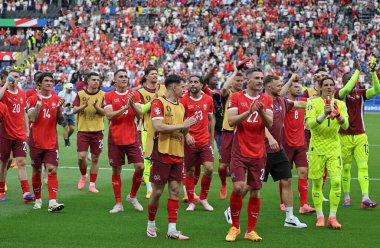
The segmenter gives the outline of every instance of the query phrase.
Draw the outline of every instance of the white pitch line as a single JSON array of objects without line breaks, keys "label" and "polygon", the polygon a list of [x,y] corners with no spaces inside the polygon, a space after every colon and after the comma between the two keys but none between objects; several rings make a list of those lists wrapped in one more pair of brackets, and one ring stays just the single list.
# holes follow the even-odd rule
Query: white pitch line
[{"label": "white pitch line", "polygon": [[[61,166],[60,166],[57,168],[64,169],[78,169],[78,167]],[[368,180],[375,181],[380,181],[380,178],[371,178]],[[134,171],[134,169],[124,168],[121,170],[126,171]],[[111,170],[111,168],[106,168],[102,167],[104,168],[99,168],[99,170]],[[353,177],[350,179],[357,180],[359,179],[357,178],[353,178]],[[299,177],[296,175],[292,177],[297,178]],[[215,172],[213,174],[217,175],[219,173]]]},{"label": "white pitch line", "polygon": [[378,144],[369,144],[369,146],[379,147],[380,145]]}]

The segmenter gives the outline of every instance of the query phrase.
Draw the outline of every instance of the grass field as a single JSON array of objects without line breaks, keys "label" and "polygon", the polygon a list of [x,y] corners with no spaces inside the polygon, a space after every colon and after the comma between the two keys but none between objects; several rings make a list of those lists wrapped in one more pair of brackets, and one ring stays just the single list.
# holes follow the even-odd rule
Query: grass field
[{"label": "grass field", "polygon": [[[58,171],[59,185],[58,199],[65,204],[65,209],[59,213],[51,213],[47,211],[48,194],[45,185],[42,192],[44,205],[42,210],[33,210],[33,204],[23,204],[21,198],[21,191],[17,177],[17,170],[10,170],[7,179],[8,189],[6,202],[0,203],[0,226],[2,233],[0,237],[0,247],[162,247],[227,247],[247,247],[253,245],[257,247],[362,247],[375,246],[378,242],[376,237],[380,232],[380,209],[365,210],[360,208],[361,194],[357,178],[357,168],[353,165],[352,174],[351,194],[353,206],[349,208],[339,207],[338,218],[344,227],[340,230],[320,229],[315,228],[315,215],[302,216],[297,214],[302,221],[308,224],[308,228],[300,230],[283,227],[284,213],[279,210],[278,184],[271,182],[265,183],[262,192],[262,208],[256,229],[263,238],[263,242],[253,244],[244,240],[241,234],[236,243],[231,244],[224,241],[229,226],[225,221],[223,213],[228,205],[228,200],[219,200],[219,191],[220,181],[216,172],[209,194],[209,201],[215,208],[214,212],[206,212],[198,204],[196,212],[188,213],[184,210],[188,206],[181,202],[177,227],[192,239],[186,242],[167,240],[165,236],[167,229],[167,215],[166,211],[167,193],[162,197],[157,216],[158,236],[155,240],[146,237],[147,208],[147,199],[145,199],[145,186],[142,185],[137,195],[144,208],[144,212],[136,212],[130,204],[124,202],[125,212],[111,215],[108,211],[114,206],[114,200],[111,182],[111,173],[107,157],[107,148],[103,152],[100,159],[101,169],[96,183],[100,193],[94,194],[87,191],[88,183],[82,191],[77,190],[77,184],[80,174],[77,165],[75,134],[71,139],[73,146],[65,149],[60,135],[60,166]],[[370,194],[374,201],[380,201],[380,168],[378,164],[380,157],[380,133],[377,128],[380,121],[380,115],[366,113],[365,120],[370,146]],[[128,165],[122,175],[123,188],[122,193],[124,199],[131,187],[132,166]],[[293,184],[295,200],[294,211],[298,213],[299,204],[296,177]],[[241,218],[242,232],[246,227],[246,201],[244,201]],[[323,193],[328,196],[329,186],[328,180]],[[328,215],[329,203],[324,203],[325,215]],[[230,193],[232,183],[228,177]],[[31,174],[28,165],[29,179]],[[309,202],[312,202],[309,192]]]}]

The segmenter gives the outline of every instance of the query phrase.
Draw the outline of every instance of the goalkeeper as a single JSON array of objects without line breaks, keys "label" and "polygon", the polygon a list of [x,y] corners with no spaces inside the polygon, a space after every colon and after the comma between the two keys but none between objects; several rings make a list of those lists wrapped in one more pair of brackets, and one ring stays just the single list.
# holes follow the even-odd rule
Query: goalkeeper
[{"label": "goalkeeper", "polygon": [[369,149],[367,136],[365,132],[363,116],[364,112],[364,101],[375,97],[380,91],[380,86],[378,78],[375,71],[377,67],[376,60],[373,56],[370,60],[368,67],[372,75],[373,87],[369,89],[357,89],[355,85],[359,76],[360,71],[356,69],[352,76],[350,72],[345,74],[342,79],[345,86],[334,94],[337,99],[344,100],[347,105],[348,110],[350,127],[346,130],[341,128],[339,131],[340,140],[342,149],[343,167],[342,178],[342,184],[345,200],[343,204],[344,207],[351,207],[350,195],[351,165],[354,160],[356,161],[358,169],[358,179],[362,194],[362,200],[361,204],[362,208],[375,208],[378,204],[370,200],[369,195],[368,161]]},{"label": "goalkeeper", "polygon": [[338,134],[339,128],[347,129],[349,125],[347,109],[345,103],[339,100],[333,99],[334,93],[335,83],[333,79],[329,77],[325,77],[319,81],[319,87],[321,90],[321,96],[311,100],[307,104],[306,119],[311,131],[311,138],[309,148],[309,178],[313,180],[312,196],[317,215],[316,227],[325,227],[325,222],[322,207],[323,198],[322,189],[323,178],[325,167],[327,168],[331,183],[330,196],[330,212],[327,225],[334,229],[340,229],[341,225],[336,218],[336,214],[340,199],[341,193],[341,176],[342,164],[339,137]]}]

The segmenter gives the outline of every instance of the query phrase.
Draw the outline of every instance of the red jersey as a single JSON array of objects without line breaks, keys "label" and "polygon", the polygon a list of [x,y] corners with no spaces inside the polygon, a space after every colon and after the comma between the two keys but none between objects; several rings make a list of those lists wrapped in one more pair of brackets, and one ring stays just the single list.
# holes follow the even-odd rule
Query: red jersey
[{"label": "red jersey", "polygon": [[209,120],[208,118],[209,114],[213,114],[213,99],[209,95],[203,94],[201,96],[198,100],[190,96],[190,93],[188,93],[179,101],[184,105],[185,109],[185,119],[190,117],[195,116],[200,120],[197,124],[190,127],[189,132],[190,135],[194,137],[195,143],[194,147],[202,147],[210,144],[210,139],[209,126]]},{"label": "red jersey", "polygon": [[[26,91],[25,96],[26,94],[26,99],[27,99],[32,96],[36,94],[37,93],[37,89],[35,87],[34,89],[30,89]],[[51,89],[50,91],[52,95],[56,95],[56,93],[54,89]]]},{"label": "red jersey", "polygon": [[[239,145],[240,149],[240,154],[236,154],[246,157],[255,158],[262,158],[266,156],[265,149],[265,126],[259,114],[256,111],[253,113],[241,123],[235,126],[233,146]],[[265,94],[261,94],[256,97],[251,97],[246,94],[244,90],[240,92],[233,93],[228,103],[228,110],[237,109],[239,115],[249,110],[250,105],[256,100],[264,103],[264,112],[269,111],[273,111],[272,109],[273,101],[271,97]],[[235,149],[233,149],[233,155]]]},{"label": "red jersey", "polygon": [[3,119],[7,112],[7,106],[1,102],[0,103],[0,121],[1,123]]},{"label": "red jersey", "polygon": [[76,91],[77,92],[81,91],[82,90],[87,90],[88,86],[88,84],[82,81],[80,82],[75,85]]},{"label": "red jersey", "polygon": [[[164,119],[164,108],[162,102],[158,99],[156,99],[152,101],[151,106],[151,110],[155,110],[153,111],[151,111],[150,114],[152,121],[156,119]],[[167,164],[179,164],[183,163],[183,158],[179,157],[171,156],[167,154],[159,154],[161,162]],[[158,135],[155,135],[155,139],[157,136]],[[182,103],[177,103],[180,104]]]},{"label": "red jersey", "polygon": [[[60,99],[57,95],[51,95],[48,97],[43,97],[41,101],[41,105],[39,113],[35,121],[30,123],[30,133],[28,142],[30,146],[36,147],[42,149],[58,149],[57,128],[57,106]],[[28,111],[32,110],[36,107],[37,99],[37,95],[33,95],[27,99],[27,107]]]},{"label": "red jersey", "polygon": [[[131,107],[121,115],[111,120],[109,126],[109,137],[113,140],[116,145],[130,145],[136,142],[136,138],[137,130],[135,122],[135,115]],[[132,92],[135,96],[134,104],[135,103],[141,104],[140,94],[137,91],[129,90],[123,93],[120,93],[115,90],[113,90],[105,94],[104,101],[104,109],[112,107],[112,111],[117,111],[127,104],[128,100],[128,94]]]},{"label": "red jersey", "polygon": [[[285,142],[291,147],[300,147],[304,146],[305,142],[304,128],[305,110],[306,109],[297,108],[293,108],[285,114],[284,125],[284,134],[285,138],[284,142]],[[306,99],[298,99],[298,101],[306,101]]]},{"label": "red jersey", "polygon": [[15,93],[8,90],[5,91],[3,96],[0,101],[5,104],[7,108],[7,114],[3,120],[3,128],[6,130],[3,132],[3,136],[11,140],[26,140],[25,120],[24,117],[26,106],[26,101],[24,93],[19,87]]},{"label": "red jersey", "polygon": [[335,94],[335,98],[345,101],[347,107],[349,118],[349,126],[347,130],[340,128],[339,133],[349,135],[356,135],[365,133],[364,120],[364,101],[367,100],[366,95],[366,89],[355,89],[351,92],[343,99],[339,99],[339,94],[340,88]]},{"label": "red jersey", "polygon": [[[293,107],[294,106],[294,102],[280,97],[276,97],[273,101],[273,124],[271,128],[269,130],[270,133],[273,137],[278,143],[280,150],[283,149],[282,142],[283,133],[283,129],[285,114],[289,112]],[[279,151],[273,150],[270,148],[268,140],[266,139],[265,141],[267,154],[268,153],[274,153]]]}]

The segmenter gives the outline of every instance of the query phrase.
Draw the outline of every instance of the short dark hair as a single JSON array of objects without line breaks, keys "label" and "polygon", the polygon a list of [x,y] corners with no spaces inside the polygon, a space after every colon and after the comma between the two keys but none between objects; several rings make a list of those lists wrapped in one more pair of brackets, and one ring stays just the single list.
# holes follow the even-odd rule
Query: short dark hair
[{"label": "short dark hair", "polygon": [[157,68],[154,66],[149,66],[145,69],[144,74],[146,77],[151,71],[156,70],[157,72]]},{"label": "short dark hair", "polygon": [[165,83],[165,87],[167,87],[167,89],[170,85],[175,84],[180,84],[180,83],[185,81],[181,76],[174,74],[172,74],[167,76],[164,83]]},{"label": "short dark hair", "polygon": [[244,77],[244,74],[243,73],[239,71],[239,72],[236,73],[235,77]]},{"label": "short dark hair", "polygon": [[5,70],[4,70],[0,72],[1,79],[3,79],[3,77],[7,77],[8,76],[8,72]]},{"label": "short dark hair", "polygon": [[191,77],[195,77],[199,79],[200,83],[203,85],[207,84],[206,83],[203,78],[202,76],[193,74],[194,75],[190,75],[188,78],[189,81]]},{"label": "short dark hair", "polygon": [[344,85],[349,81],[352,76],[352,73],[350,72],[345,73],[342,77],[342,82]]},{"label": "short dark hair", "polygon": [[263,70],[257,67],[253,67],[255,68],[251,68],[249,69],[245,72],[247,77],[254,73],[255,72],[259,72],[263,73]]},{"label": "short dark hair", "polygon": [[49,72],[44,72],[40,74],[40,77],[39,75],[36,82],[39,84],[41,84],[43,79],[46,77],[49,77],[53,79],[53,74]]},{"label": "short dark hair", "polygon": [[280,78],[278,76],[274,75],[267,75],[264,79],[263,83],[264,87],[266,86],[274,80],[279,80]]},{"label": "short dark hair", "polygon": [[115,71],[114,76],[115,78],[120,72],[124,72],[127,73],[127,70],[123,69],[117,69],[119,70]]},{"label": "short dark hair", "polygon": [[328,80],[332,80],[335,86],[335,82],[334,79],[328,76],[325,77],[323,77],[319,82],[319,86],[321,90],[324,81]]},{"label": "short dark hair", "polygon": [[100,75],[98,73],[94,72],[91,72],[87,73],[87,75],[85,79],[86,83],[87,81],[90,77],[95,76],[100,77]]},{"label": "short dark hair", "polygon": [[316,74],[320,72],[327,72],[325,73],[329,72],[323,67],[319,68],[315,71],[315,75]]},{"label": "short dark hair", "polygon": [[33,79],[36,83],[38,79],[38,78],[43,72],[42,71],[39,71],[35,72]]},{"label": "short dark hair", "polygon": [[139,82],[141,86],[142,85],[147,81],[147,80],[145,76],[145,74],[140,80]]},{"label": "short dark hair", "polygon": [[10,72],[15,72],[19,74],[20,76],[21,74],[21,72],[20,71],[15,69],[12,69],[8,71],[8,74],[12,73]]}]

